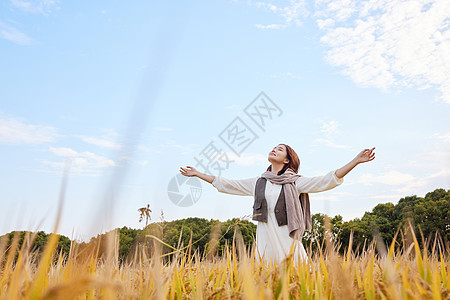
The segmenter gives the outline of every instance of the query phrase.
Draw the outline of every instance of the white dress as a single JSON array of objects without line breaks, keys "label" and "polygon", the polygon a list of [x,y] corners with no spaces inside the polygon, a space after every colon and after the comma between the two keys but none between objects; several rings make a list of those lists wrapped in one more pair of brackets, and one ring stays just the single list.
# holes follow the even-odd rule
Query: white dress
[{"label": "white dress", "polygon": [[[298,241],[294,243],[294,239],[290,237],[287,225],[279,226],[275,217],[274,208],[278,199],[282,186],[278,184],[274,184],[267,180],[266,184],[265,193],[268,209],[268,223],[258,221],[256,236],[256,257],[259,257],[269,263],[274,262],[281,262],[289,252],[292,246],[294,246],[294,263],[298,263],[298,256],[305,262],[307,259],[307,255],[302,243]],[[339,185],[343,182],[343,178],[338,178],[335,174],[335,169],[322,176],[310,177],[300,176],[295,182],[298,193],[315,193],[329,190]],[[261,176],[245,179],[236,180],[224,178],[220,176],[216,176],[212,184],[219,192],[235,195],[248,196],[254,196],[256,181]]]}]

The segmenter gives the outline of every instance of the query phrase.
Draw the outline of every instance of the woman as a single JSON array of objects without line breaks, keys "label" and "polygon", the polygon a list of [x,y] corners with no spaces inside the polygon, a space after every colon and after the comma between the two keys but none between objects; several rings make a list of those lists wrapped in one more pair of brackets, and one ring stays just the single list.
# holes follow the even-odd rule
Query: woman
[{"label": "woman", "polygon": [[301,242],[302,237],[305,230],[311,229],[311,219],[308,193],[315,193],[329,190],[341,184],[344,176],[358,164],[370,161],[375,158],[374,147],[370,149],[364,149],[354,159],[344,166],[330,172],[323,176],[307,177],[297,174],[300,164],[299,158],[293,149],[285,144],[278,144],[269,154],[268,159],[271,164],[261,176],[247,179],[235,180],[222,177],[209,175],[202,173],[190,166],[180,168],[180,172],[186,176],[195,176],[210,183],[220,192],[236,195],[253,196],[255,200],[253,207],[253,219],[258,221],[256,236],[257,254],[261,259],[265,259],[269,262],[281,262],[290,252],[294,254],[294,264],[299,256],[303,261],[307,261],[307,254]]}]

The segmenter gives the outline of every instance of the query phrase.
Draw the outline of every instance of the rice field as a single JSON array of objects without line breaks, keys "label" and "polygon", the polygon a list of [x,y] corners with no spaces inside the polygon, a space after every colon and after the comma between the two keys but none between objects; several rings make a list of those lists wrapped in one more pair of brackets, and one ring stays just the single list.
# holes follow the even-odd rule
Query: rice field
[{"label": "rice field", "polygon": [[[307,251],[310,259],[298,265],[294,265],[292,255],[288,255],[281,263],[262,261],[255,254],[255,245],[246,248],[237,230],[231,245],[226,245],[225,254],[219,257],[213,246],[201,256],[198,252],[191,253],[192,239],[187,246],[180,244],[175,248],[167,245],[155,235],[147,235],[152,244],[151,251],[143,246],[136,248],[133,259],[121,263],[118,258],[118,238],[116,230],[106,234],[107,252],[100,255],[99,246],[80,248],[74,242],[67,257],[55,251],[59,235],[52,234],[39,257],[31,248],[34,236],[28,233],[20,248],[17,235],[8,244],[5,238],[0,241],[0,299],[287,299],[450,299],[449,247],[438,239],[434,240],[430,251],[420,249],[417,238],[412,230],[411,241],[407,242],[400,230],[391,245],[383,246],[382,242],[363,245],[364,251],[357,255],[351,251],[345,251],[343,256],[338,253],[336,244],[327,242],[321,246],[319,251]],[[214,245],[213,237],[209,245]],[[167,248],[172,250],[163,252]]]}]

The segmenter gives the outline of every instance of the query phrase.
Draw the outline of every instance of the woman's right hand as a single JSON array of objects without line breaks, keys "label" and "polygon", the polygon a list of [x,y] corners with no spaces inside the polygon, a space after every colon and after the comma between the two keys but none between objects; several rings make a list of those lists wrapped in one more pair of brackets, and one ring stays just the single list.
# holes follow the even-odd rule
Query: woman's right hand
[{"label": "woman's right hand", "polygon": [[180,171],[182,175],[190,177],[195,176],[197,176],[198,172],[196,169],[190,166],[185,167],[187,168],[180,167],[181,170]]}]

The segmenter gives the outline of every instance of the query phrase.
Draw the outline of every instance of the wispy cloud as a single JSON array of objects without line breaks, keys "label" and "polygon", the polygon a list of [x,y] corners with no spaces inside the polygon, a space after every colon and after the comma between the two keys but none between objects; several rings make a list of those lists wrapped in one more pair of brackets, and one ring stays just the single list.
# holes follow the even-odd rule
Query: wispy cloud
[{"label": "wispy cloud", "polygon": [[[92,175],[96,176],[101,174],[102,169],[109,167],[113,167],[117,165],[114,161],[104,156],[98,155],[88,151],[79,152],[71,148],[65,147],[49,147],[48,151],[59,157],[62,157],[70,160],[71,164],[71,172],[81,175]],[[57,161],[43,160],[42,162],[47,165],[49,165],[59,170],[61,170],[64,166],[64,161]]]},{"label": "wispy cloud", "polygon": [[302,25],[302,19],[307,16],[309,12],[306,8],[306,0],[290,0],[288,1],[277,1],[267,2],[259,1],[254,4],[257,8],[260,8],[270,12],[282,18],[282,22],[265,25],[259,24],[255,24],[255,27],[259,29],[279,29],[284,28],[293,24],[300,26]]},{"label": "wispy cloud", "polygon": [[120,149],[120,145],[113,141],[107,139],[94,137],[80,135],[79,137],[85,142],[91,144],[102,147],[114,149]]},{"label": "wispy cloud", "polygon": [[254,26],[259,29],[280,29],[286,27],[288,26],[285,24],[271,24],[265,25],[259,24],[255,24]]},{"label": "wispy cloud", "polygon": [[[126,148],[126,144],[121,144],[119,139],[120,135],[113,130],[109,129],[103,130],[105,134],[102,134],[98,137],[94,136],[78,135],[74,135],[79,138],[86,143],[100,147],[105,148],[116,150],[123,150]],[[145,146],[140,144],[133,147],[133,149],[146,152],[151,150]],[[166,131],[172,130],[169,127]]]},{"label": "wispy cloud", "polygon": [[[437,188],[447,188],[450,184],[450,142],[447,138],[447,133],[434,133],[429,139],[420,141],[424,146],[422,152],[413,154],[409,157],[405,157],[406,163],[402,158],[396,163],[384,167],[390,171],[380,174],[364,174],[357,179],[357,183],[362,183],[368,185],[375,183],[381,183],[387,185],[389,189],[382,194],[373,196],[368,198],[383,199],[383,195],[387,198],[395,198],[399,199],[408,195],[416,195],[423,196],[427,193]],[[410,155],[407,151],[401,154],[407,156]]]},{"label": "wispy cloud", "polygon": [[313,194],[315,195],[310,195],[311,201],[322,201],[337,202],[341,201],[338,196],[332,195],[323,195]]},{"label": "wispy cloud", "polygon": [[[340,192],[335,190],[325,193],[318,193],[310,194],[310,200],[313,201],[322,201],[335,202],[339,202],[343,200],[341,199],[347,199],[350,197],[354,196],[354,194],[349,192]],[[322,175],[325,173],[319,173]]]},{"label": "wispy cloud", "polygon": [[319,119],[319,122],[323,124],[322,125],[320,129],[321,132],[325,133],[325,134],[327,137],[340,133],[339,129],[337,128],[340,126],[339,122],[335,120],[325,121],[321,119]]},{"label": "wispy cloud", "polygon": [[382,194],[370,196],[366,198],[373,199],[391,199],[398,200],[402,197],[413,194],[419,194],[425,189],[427,189],[428,180],[423,177],[420,178],[408,173],[395,170],[393,170],[380,174],[373,174],[367,173],[360,176],[357,180],[357,182],[368,186],[372,186],[374,184],[382,184],[390,186],[389,190]]},{"label": "wispy cloud", "polygon": [[408,161],[408,166],[411,167],[417,168],[434,169],[444,167],[450,167],[450,151],[448,148],[445,152],[443,148],[442,151],[430,151],[418,154],[413,155]]},{"label": "wispy cloud", "polygon": [[59,135],[56,128],[51,126],[40,125],[30,124],[26,122],[26,120],[18,118],[5,116],[0,112],[0,143],[5,144],[13,145],[22,144],[38,144],[55,141]]},{"label": "wispy cloud", "polygon": [[284,73],[282,76],[284,76],[288,78],[297,79],[302,79],[302,76],[289,72]]},{"label": "wispy cloud", "polygon": [[431,186],[433,185],[431,179],[426,176],[424,176],[419,179],[415,181],[412,181],[408,182],[393,190],[395,192],[403,194],[404,196],[416,194],[415,195],[423,196],[424,194],[425,193],[430,191],[436,187]]},{"label": "wispy cloud", "polygon": [[234,161],[232,163],[242,166],[262,166],[267,165],[267,167],[270,163],[268,160],[268,153],[267,155],[263,155],[258,153],[243,153],[239,156],[232,152],[228,152],[226,153],[229,159]]},{"label": "wispy cloud", "polygon": [[435,133],[430,136],[424,143],[426,147],[423,152],[412,155],[408,160],[408,166],[412,168],[418,168],[428,170],[433,170],[434,172],[438,172],[442,169],[450,169],[450,131],[445,133]]},{"label": "wispy cloud", "polygon": [[417,179],[416,177],[410,174],[398,171],[392,170],[383,174],[378,174],[376,175],[368,173],[364,174],[359,177],[359,182],[367,185],[371,185],[375,183],[379,183],[389,185],[402,185],[413,181]]},{"label": "wispy cloud", "polygon": [[27,46],[36,43],[36,41],[23,32],[13,26],[0,21],[0,38],[7,40],[21,46]]},{"label": "wispy cloud", "polygon": [[332,148],[336,148],[345,149],[350,148],[350,146],[337,144],[330,140],[330,139],[321,138],[317,138],[313,140],[311,144],[313,145],[320,144],[324,144]]},{"label": "wispy cloud", "polygon": [[450,45],[450,1],[446,0],[417,1],[387,0],[374,1],[370,0],[316,0],[316,11],[315,15],[317,24],[325,33],[321,40],[325,44],[330,47],[326,57],[329,63],[335,66],[342,67],[342,72],[351,77],[353,81],[362,86],[372,86],[387,91],[393,88],[402,87],[415,87],[419,89],[427,89],[435,86],[442,94],[442,98],[445,102],[450,103],[450,77],[447,72],[450,68],[450,56],[448,52]]},{"label": "wispy cloud", "polygon": [[[47,16],[51,13],[59,8],[59,1],[55,0],[32,0],[28,1],[20,0],[10,0],[8,5],[11,10],[18,10],[22,12],[33,14],[37,14]],[[20,30],[13,25],[0,21],[0,38],[10,41],[18,45],[26,46],[39,43],[24,32]]]},{"label": "wispy cloud", "polygon": [[372,199],[389,199],[398,200],[406,195],[402,194],[403,193],[396,193],[392,194],[392,193],[390,194],[382,194],[370,196],[368,196],[365,198]]},{"label": "wispy cloud", "polygon": [[10,2],[12,6],[13,7],[27,13],[37,14],[41,14],[46,16],[48,15],[53,11],[59,9],[59,1],[55,0],[32,0],[28,1],[20,0],[11,0]]},{"label": "wispy cloud", "polygon": [[449,147],[450,145],[450,132],[446,132],[448,133],[434,133],[432,137],[436,138],[447,144]]},{"label": "wispy cloud", "polygon": [[390,193],[383,195],[377,195],[369,197],[374,199],[393,198],[398,198],[413,194],[421,196],[425,193],[430,191],[435,188],[434,184],[444,177],[450,178],[450,171],[442,170],[433,174],[422,174],[421,176],[417,176],[404,172],[393,170],[382,174],[364,174],[358,178],[358,182],[370,186],[376,183],[384,184],[393,187]]},{"label": "wispy cloud", "polygon": [[349,146],[335,143],[333,140],[336,135],[340,134],[340,129],[339,131],[340,124],[338,121],[334,120],[325,120],[319,117],[316,121],[320,123],[320,132],[324,134],[326,138],[317,138],[312,141],[311,145],[313,146],[319,144],[323,144],[329,147],[334,148],[343,149],[347,149],[352,148]]}]

